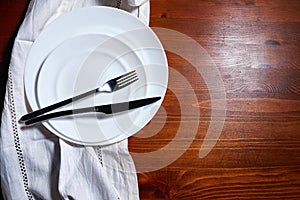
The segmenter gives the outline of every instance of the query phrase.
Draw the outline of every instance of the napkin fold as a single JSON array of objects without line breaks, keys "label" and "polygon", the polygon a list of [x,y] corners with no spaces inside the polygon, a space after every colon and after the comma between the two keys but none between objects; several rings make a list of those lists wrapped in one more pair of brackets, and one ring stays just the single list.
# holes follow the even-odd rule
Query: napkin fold
[{"label": "napkin fold", "polygon": [[45,129],[42,125],[27,127],[17,122],[23,114],[27,113],[23,79],[26,57],[33,43],[43,29],[55,19],[65,13],[82,7],[93,6],[108,6],[120,8],[133,14],[146,24],[149,24],[149,1],[143,0],[31,0],[26,15],[15,40],[10,62],[2,120],[0,140],[0,161],[2,192],[5,199],[69,199],[84,200],[103,199],[107,200],[114,199],[126,199],[130,200],[139,199],[136,171],[133,161],[128,150],[127,139],[113,145],[103,146],[87,147],[64,141]]}]

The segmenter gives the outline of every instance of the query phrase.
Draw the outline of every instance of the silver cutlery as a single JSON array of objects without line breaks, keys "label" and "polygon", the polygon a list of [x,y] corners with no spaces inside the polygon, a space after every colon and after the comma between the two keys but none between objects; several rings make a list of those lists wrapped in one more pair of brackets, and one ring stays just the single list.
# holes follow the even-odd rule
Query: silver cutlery
[{"label": "silver cutlery", "polygon": [[108,81],[101,86],[97,88],[81,94],[56,103],[43,108],[29,113],[24,115],[20,118],[20,121],[25,121],[36,117],[40,115],[44,114],[53,110],[61,107],[88,96],[97,93],[111,93],[119,90],[127,86],[128,86],[138,80],[138,76],[135,70],[130,72],[129,72],[112,79]]},{"label": "silver cutlery", "polygon": [[111,104],[104,105],[92,107],[82,108],[77,109],[60,111],[48,114],[43,115],[30,119],[26,121],[25,122],[26,125],[30,125],[39,122],[59,117],[70,115],[85,113],[94,112],[100,112],[106,114],[112,114],[134,109],[151,104],[161,99],[161,97],[151,97],[153,98],[149,98],[134,100],[132,101],[119,103]]}]

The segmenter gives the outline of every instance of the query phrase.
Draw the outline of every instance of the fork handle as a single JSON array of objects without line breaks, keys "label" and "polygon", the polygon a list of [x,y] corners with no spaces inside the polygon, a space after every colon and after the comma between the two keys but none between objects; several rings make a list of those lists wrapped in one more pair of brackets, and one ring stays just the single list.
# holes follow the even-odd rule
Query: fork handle
[{"label": "fork handle", "polygon": [[20,118],[20,121],[25,121],[34,118],[38,116],[46,113],[61,107],[83,98],[87,97],[88,96],[96,93],[100,90],[97,89],[99,88],[92,90],[78,95],[67,99],[56,103],[43,108],[29,113],[24,115]]}]

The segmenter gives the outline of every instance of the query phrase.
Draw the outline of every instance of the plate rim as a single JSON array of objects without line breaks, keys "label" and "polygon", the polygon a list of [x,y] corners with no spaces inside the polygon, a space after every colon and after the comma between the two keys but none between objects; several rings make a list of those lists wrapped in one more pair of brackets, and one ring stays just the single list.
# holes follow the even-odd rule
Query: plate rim
[{"label": "plate rim", "polygon": [[[36,97],[30,98],[30,93],[28,97],[28,93],[29,88],[33,85],[27,83],[30,82],[28,74],[30,70],[28,68],[29,62],[28,61],[31,57],[35,55],[33,50],[38,49],[42,40],[42,46],[46,37],[47,38],[50,37],[46,35],[49,31],[59,25],[62,21],[79,13],[84,13],[92,10],[95,11],[100,12],[103,10],[117,12],[124,14],[137,21],[142,28],[146,28],[149,32],[150,31],[159,44],[162,51],[164,52],[163,55],[165,63],[164,64],[168,71],[168,65],[167,58],[162,45],[159,39],[151,28],[146,25],[133,15],[123,10],[105,6],[94,6],[90,7],[80,8],[73,11],[67,13],[58,18],[48,25],[40,34],[36,39],[33,44],[31,49],[28,54],[25,65],[24,76],[24,84],[26,97],[29,105],[31,109],[38,109],[39,107],[37,102],[32,100],[32,98],[36,99]],[[62,134],[57,135],[57,132],[50,130],[50,131],[59,137],[66,139],[65,140],[73,142],[77,144],[90,145],[104,145],[114,143],[129,137],[127,134],[122,134],[126,136],[125,137],[121,135],[115,137],[117,140],[103,144],[98,142],[94,144],[88,144],[85,142],[82,143],[79,141],[70,140],[70,138],[65,138]],[[35,73],[30,77],[34,77],[34,79],[38,79],[38,73],[41,69],[42,65],[35,68]],[[166,93],[166,88],[160,101],[159,105],[161,105],[163,99]],[[47,57],[55,48],[54,48],[49,52],[48,52],[47,56],[43,58],[45,60]],[[61,41],[63,42],[70,38],[66,37]],[[167,74],[166,79],[166,84],[168,81],[168,72]],[[32,84],[35,85],[36,83]],[[31,91],[32,93],[32,88]],[[35,96],[37,95],[32,95]]]}]

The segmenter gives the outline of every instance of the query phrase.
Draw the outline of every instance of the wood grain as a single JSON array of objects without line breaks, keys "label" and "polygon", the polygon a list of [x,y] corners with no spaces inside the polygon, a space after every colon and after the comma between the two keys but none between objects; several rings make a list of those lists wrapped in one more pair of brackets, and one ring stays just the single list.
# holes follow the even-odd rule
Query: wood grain
[{"label": "wood grain", "polygon": [[[180,0],[175,2],[168,0],[151,0],[151,26],[172,29],[190,36],[206,49],[216,64],[222,76],[226,90],[227,102],[226,121],[220,139],[211,152],[201,160],[198,155],[210,122],[212,100],[209,95],[209,91],[202,76],[197,74],[192,66],[178,55],[168,54],[169,66],[181,73],[190,83],[197,96],[198,104],[191,105],[191,109],[198,108],[201,114],[198,131],[194,138],[185,138],[194,140],[187,150],[180,144],[186,141],[177,141],[177,149],[172,149],[164,153],[184,152],[178,159],[161,169],[151,172],[142,172],[138,174],[140,186],[140,193],[141,199],[291,199],[300,199],[300,72],[299,46],[300,38],[300,1],[235,0],[213,1],[191,0]],[[174,91],[168,91],[163,105],[165,112],[159,112],[145,130],[131,139],[129,143],[131,151],[143,154],[161,150],[173,140],[182,122],[188,126],[193,120],[197,120],[197,116],[188,116],[188,120],[184,121],[180,111],[180,103]],[[175,90],[181,90],[180,95],[189,95],[184,93],[184,88],[179,87]],[[151,130],[156,132],[157,127],[162,127],[155,136],[151,134]],[[151,137],[142,138],[139,134],[151,135]],[[137,163],[144,162],[136,160],[142,158],[133,156]],[[170,78],[170,81],[181,81]],[[149,158],[144,157],[146,163]],[[159,123],[165,121],[163,125]]]},{"label": "wood grain", "polygon": [[[210,199],[300,199],[300,33],[300,1],[296,0],[176,0],[151,0],[151,27],[161,27],[178,31],[196,40],[210,55],[220,73],[225,86],[226,98],[226,119],[220,138],[210,153],[203,158],[199,159],[199,152],[211,122],[212,104],[223,99],[210,99],[210,91],[204,79],[187,60],[171,52],[167,52],[170,69],[179,73],[192,85],[188,90],[180,84],[182,80],[174,76],[170,76],[170,83],[173,87],[168,89],[163,105],[152,121],[141,131],[129,139],[129,147],[134,160],[137,164],[137,169],[141,169],[141,165],[147,166],[150,171],[140,170],[138,176],[141,200],[168,199],[183,199],[187,200]],[[3,92],[6,71],[8,66],[10,42],[23,15],[26,1],[7,0],[0,3],[1,92]],[[163,152],[160,157],[152,158],[159,163],[164,163],[168,157],[178,157],[155,171],[151,171],[151,152]],[[196,96],[196,102],[181,102],[182,97],[188,99],[192,91]],[[182,105],[186,109],[200,111],[200,118],[192,112],[185,114],[181,109]],[[184,133],[179,140],[176,135],[182,126]],[[191,128],[196,124],[199,125],[194,135]],[[166,149],[167,144],[175,144],[170,148]],[[191,49],[191,56],[198,56],[193,54]],[[215,118],[216,122],[221,118]]]}]

